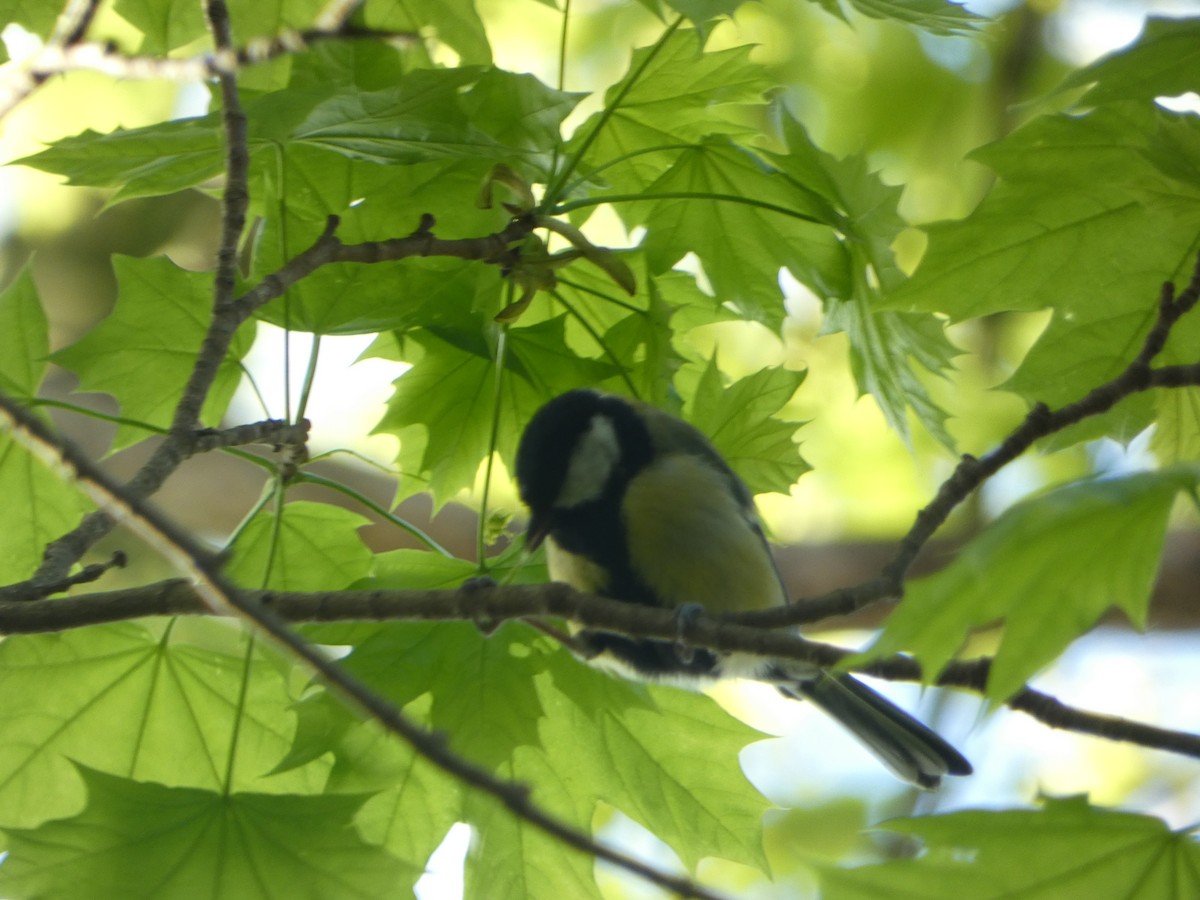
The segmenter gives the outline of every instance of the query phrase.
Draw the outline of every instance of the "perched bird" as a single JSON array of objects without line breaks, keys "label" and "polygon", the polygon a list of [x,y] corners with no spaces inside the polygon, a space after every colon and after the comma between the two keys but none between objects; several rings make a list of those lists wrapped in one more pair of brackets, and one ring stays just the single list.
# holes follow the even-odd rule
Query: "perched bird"
[{"label": "perched bird", "polygon": [[[756,515],[752,495],[701,432],[681,420],[640,402],[581,388],[552,399],[533,416],[520,440],[516,462],[517,488],[531,515],[525,539],[530,550],[545,542],[551,577],[581,590],[632,603],[690,611],[726,612],[768,608],[789,601]],[[945,740],[857,679],[824,671],[815,665],[699,650],[683,652],[678,643],[586,630],[576,637],[593,662],[633,677],[688,683],[723,677],[753,677],[776,684],[789,697],[809,700],[841,723],[899,777],[926,790],[936,788],[944,775],[970,775],[971,764]]]}]

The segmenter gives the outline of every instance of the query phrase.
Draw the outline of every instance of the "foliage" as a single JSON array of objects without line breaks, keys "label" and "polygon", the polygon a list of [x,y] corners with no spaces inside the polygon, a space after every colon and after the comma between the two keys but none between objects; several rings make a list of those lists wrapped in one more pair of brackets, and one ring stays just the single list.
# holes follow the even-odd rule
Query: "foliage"
[{"label": "foliage", "polygon": [[[483,237],[526,215],[540,225],[505,267],[449,255],[321,266],[255,317],[312,336],[374,334],[370,355],[406,364],[376,431],[399,438],[397,499],[428,492],[436,506],[465,497],[480,511],[479,559],[456,559],[436,546],[374,555],[357,532],[369,520],[326,503],[289,498],[285,478],[266,477],[263,495],[223,544],[225,572],[243,587],[314,591],[453,588],[478,573],[520,583],[542,575],[512,548],[489,547],[494,467],[510,468],[522,425],[545,399],[582,384],[635,395],[683,414],[706,432],[756,493],[787,493],[809,468],[797,449],[797,394],[807,374],[795,363],[745,366],[712,337],[749,326],[787,336],[801,295],[819,303],[824,333],[845,335],[844,371],[918,460],[957,449],[951,415],[969,418],[945,325],[1049,309],[1049,322],[1000,389],[1053,407],[1070,403],[1125,369],[1153,324],[1161,282],[1186,282],[1200,243],[1200,119],[1154,101],[1195,89],[1200,20],[1150,21],[1139,43],[1062,79],[1019,126],[970,153],[995,181],[969,215],[925,226],[929,247],[914,272],[902,190],[879,175],[870,147],[842,157],[821,149],[815,116],[738,32],[755,15],[736,0],[648,0],[618,5],[638,22],[623,74],[576,93],[493,62],[501,34],[470,0],[366,1],[352,23],[400,38],[311,39],[308,49],[241,68],[253,225],[241,249],[237,294],[261,284],[320,236],[334,215],[344,245],[407,236],[428,212],[438,237]],[[521,821],[344,705],[281,652],[225,622],[148,619],[0,641],[0,828],[7,846],[0,887],[4,897],[361,897],[408,894],[454,822],[475,828],[465,876],[469,896],[599,897],[592,861]],[[771,877],[761,835],[768,801],[739,770],[739,751],[762,736],[701,695],[620,681],[586,667],[529,625],[510,621],[488,636],[466,622],[306,625],[313,643],[341,648],[341,665],[487,770],[532,786],[534,802],[581,831],[600,830],[615,810],[663,840],[687,870],[714,856]],[[1005,621],[986,695],[1001,704],[1114,606],[1142,626],[1172,507],[1200,478],[1200,387],[1139,393],[1045,442],[1072,477],[1009,508],[942,571],[912,584],[870,653],[913,652],[932,679],[980,626]],[[1082,897],[1193,896],[1198,876],[1194,841],[1156,819],[1059,799],[1039,811],[964,812],[888,823],[926,845],[919,859],[822,868],[828,898],[879,896],[883,885],[917,896],[1052,896],[1065,885]],[[163,257],[114,257],[117,306],[100,324],[53,354],[37,282],[26,268],[0,294],[0,392],[36,407],[49,359],[78,375],[80,390],[108,393],[121,409],[114,451],[168,430],[209,328],[213,278]],[[220,195],[227,140],[216,86],[211,113],[133,128],[82,132],[15,161],[102,193],[109,207],[189,190]],[[0,540],[0,582],[28,578],[49,542],[71,529],[90,505],[68,482],[0,435],[0,488],[8,509]],[[795,3],[820,26],[969,40],[992,26],[949,1]],[[93,27],[129,55],[192,52],[208,38],[197,2],[119,0]],[[1081,441],[1132,438],[1151,426],[1159,470],[1102,477],[1077,467]],[[230,3],[235,43],[312,25],[322,2]],[[255,335],[251,322],[239,329],[200,411],[201,426],[220,427]],[[1160,361],[1195,364],[1200,315],[1173,330]],[[54,25],[43,4],[0,0],[8,21],[47,36]]]}]

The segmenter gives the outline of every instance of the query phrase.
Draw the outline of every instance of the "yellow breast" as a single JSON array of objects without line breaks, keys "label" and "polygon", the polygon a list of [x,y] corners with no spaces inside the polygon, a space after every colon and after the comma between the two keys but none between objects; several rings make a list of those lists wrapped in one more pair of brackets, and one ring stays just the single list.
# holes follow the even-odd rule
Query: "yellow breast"
[{"label": "yellow breast", "polygon": [[782,604],[786,599],[768,548],[730,489],[724,475],[696,456],[680,454],[661,457],[630,481],[621,507],[634,570],[668,607],[694,601],[715,612],[760,609]]}]

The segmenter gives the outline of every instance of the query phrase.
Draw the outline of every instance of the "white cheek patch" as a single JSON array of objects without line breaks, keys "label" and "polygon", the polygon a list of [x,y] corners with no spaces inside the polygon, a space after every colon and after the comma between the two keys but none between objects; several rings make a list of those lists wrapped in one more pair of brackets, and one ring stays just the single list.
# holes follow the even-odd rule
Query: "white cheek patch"
[{"label": "white cheek patch", "polygon": [[597,415],[592,418],[590,427],[581,437],[574,449],[569,466],[560,491],[554,505],[561,509],[569,509],[597,498],[602,492],[620,457],[620,445],[612,422],[607,416]]}]

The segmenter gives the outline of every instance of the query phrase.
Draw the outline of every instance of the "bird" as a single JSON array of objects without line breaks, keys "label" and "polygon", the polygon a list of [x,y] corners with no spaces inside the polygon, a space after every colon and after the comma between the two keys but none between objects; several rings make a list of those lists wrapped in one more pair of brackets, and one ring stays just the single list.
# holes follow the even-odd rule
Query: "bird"
[{"label": "bird", "polygon": [[[589,388],[577,388],[552,398],[532,415],[519,440],[515,461],[517,492],[530,513],[524,543],[531,552],[544,544],[550,577],[583,591],[634,604],[676,610],[679,617],[770,608],[790,601],[759,520],[751,492],[701,431],[679,418],[646,403]],[[946,740],[858,679],[811,664],[685,647],[678,641],[640,638],[585,628],[574,635],[573,645],[593,664],[629,678],[694,686],[729,677],[751,677],[774,684],[786,697],[811,702],[841,724],[899,778],[921,789],[936,790],[945,776],[971,775],[971,763]]]}]

